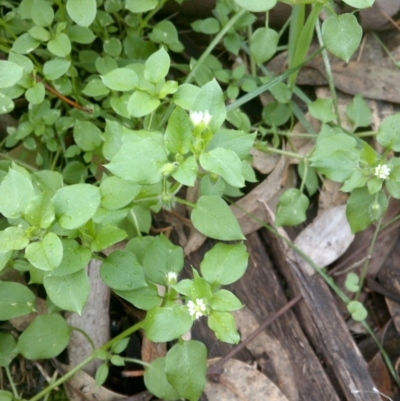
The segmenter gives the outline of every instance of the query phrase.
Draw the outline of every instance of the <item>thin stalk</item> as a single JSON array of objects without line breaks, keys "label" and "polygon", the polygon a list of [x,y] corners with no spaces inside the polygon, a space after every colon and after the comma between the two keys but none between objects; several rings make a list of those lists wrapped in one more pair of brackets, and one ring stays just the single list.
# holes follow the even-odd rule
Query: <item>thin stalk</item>
[{"label": "thin stalk", "polygon": [[[37,394],[28,401],[38,401],[48,393],[54,389],[62,384],[73,376],[80,370],[84,367],[94,359],[96,359],[93,353],[92,354],[72,369],[59,379]],[[143,322],[140,322],[132,326],[117,336],[100,347],[101,350],[106,350],[112,347],[116,343],[121,340],[127,337],[142,327]]]},{"label": "thin stalk", "polygon": [[379,220],[374,233],[366,258],[360,277],[359,284],[359,288],[356,294],[355,299],[356,300],[359,298],[363,285],[366,276],[368,271],[369,265],[377,238],[381,227],[382,222],[382,218]]},{"label": "thin stalk", "polygon": [[282,155],[287,157],[291,157],[303,160],[306,157],[303,155],[301,155],[297,153],[286,151],[270,147],[264,148],[255,146],[255,148],[267,153],[273,153]]},{"label": "thin stalk", "polygon": [[341,120],[339,111],[338,107],[338,103],[337,96],[332,73],[330,62],[327,51],[324,47],[324,43],[323,41],[320,21],[317,18],[316,25],[316,30],[319,43],[320,47],[324,48],[322,52],[322,56],[327,77],[331,95],[333,102],[334,110],[337,117],[337,123],[341,128]]},{"label": "thin stalk", "polygon": [[14,382],[12,378],[12,376],[8,365],[4,367],[9,383],[11,387],[14,398],[15,399],[19,399],[18,393]]},{"label": "thin stalk", "polygon": [[175,197],[174,200],[176,202],[184,205],[187,206],[192,207],[190,208],[194,209],[196,208],[196,204],[191,203],[187,201],[177,197]]},{"label": "thin stalk", "polygon": [[204,63],[206,59],[212,51],[215,48],[225,35],[234,25],[244,14],[247,10],[242,9],[235,15],[228,22],[215,37],[209,45],[202,54],[185,80],[184,83],[190,83],[193,79],[198,68]]}]

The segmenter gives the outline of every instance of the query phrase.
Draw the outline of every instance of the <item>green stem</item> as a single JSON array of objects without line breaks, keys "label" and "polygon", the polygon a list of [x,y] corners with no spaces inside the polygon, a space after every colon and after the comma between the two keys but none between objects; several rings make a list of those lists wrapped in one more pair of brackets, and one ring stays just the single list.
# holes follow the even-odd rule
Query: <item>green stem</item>
[{"label": "green stem", "polygon": [[141,235],[139,224],[136,215],[133,210],[133,208],[131,208],[129,213],[133,221],[133,223],[137,232],[139,238],[142,239],[142,233]]},{"label": "green stem", "polygon": [[0,158],[2,158],[13,162],[23,167],[32,172],[34,172],[38,171],[37,169],[29,164],[22,161],[18,159],[16,159],[6,154],[0,152]]},{"label": "green stem", "polygon": [[374,233],[366,258],[360,277],[359,284],[359,288],[356,294],[355,299],[356,300],[359,298],[363,285],[366,276],[368,271],[369,265],[377,238],[381,227],[382,222],[382,218],[379,220]]},{"label": "green stem", "polygon": [[94,355],[92,354],[61,377],[60,378],[30,399],[29,401],[37,401],[43,397],[48,393],[54,389],[62,384],[69,379],[85,366],[89,363],[94,359],[95,359]]},{"label": "green stem", "polygon": [[191,203],[187,201],[177,197],[175,197],[175,201],[178,203],[188,206],[194,209],[195,207],[196,209],[196,204]]},{"label": "green stem", "polygon": [[198,68],[204,63],[206,59],[212,51],[218,44],[225,35],[243,15],[247,10],[242,9],[228,21],[228,22],[215,37],[210,44],[205,50],[202,54],[185,80],[184,83],[190,83],[193,79]]},{"label": "green stem", "polygon": [[[69,379],[94,359],[96,359],[93,353],[91,355],[81,362],[76,366],[59,379],[40,392],[28,401],[37,401],[43,397],[48,393],[54,389],[62,384]],[[116,337],[99,348],[105,350],[111,348],[114,344],[123,339],[129,336],[133,333],[141,328],[144,322],[140,322],[132,326]]]},{"label": "green stem", "polygon": [[265,148],[256,145],[255,148],[262,151],[266,153],[272,153],[279,154],[284,156],[291,157],[303,160],[305,157],[306,156],[302,155],[292,152],[282,150],[270,147]]},{"label": "green stem", "polygon": [[4,367],[4,368],[6,372],[7,377],[12,390],[14,398],[17,399],[19,398],[17,390],[15,386],[15,384],[12,378],[12,376],[8,365]]},{"label": "green stem", "polygon": [[95,345],[89,335],[83,330],[77,327],[71,326],[70,326],[72,330],[76,331],[80,333],[84,336],[91,346],[92,350],[93,353],[95,349]]},{"label": "green stem", "polygon": [[150,367],[150,364],[134,358],[127,358],[123,357],[122,359],[126,362],[135,363],[141,365],[145,367]]},{"label": "green stem", "polygon": [[316,25],[316,30],[319,43],[322,49],[323,48],[322,52],[322,56],[327,77],[331,95],[333,102],[334,110],[337,117],[337,123],[341,128],[341,122],[336,91],[334,83],[333,76],[329,59],[328,54],[325,48],[324,49],[324,44],[322,36],[321,27],[320,21],[317,18]]}]

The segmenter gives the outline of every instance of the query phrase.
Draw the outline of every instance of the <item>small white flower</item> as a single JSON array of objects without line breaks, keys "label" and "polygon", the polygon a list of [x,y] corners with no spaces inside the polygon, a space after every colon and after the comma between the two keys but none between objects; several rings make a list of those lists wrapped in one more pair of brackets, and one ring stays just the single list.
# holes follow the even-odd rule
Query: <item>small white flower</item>
[{"label": "small white flower", "polygon": [[388,178],[390,173],[390,167],[385,164],[381,165],[380,163],[376,168],[375,166],[375,176],[381,179],[385,179],[384,180]]},{"label": "small white flower", "polygon": [[166,276],[168,284],[169,283],[176,283],[178,276],[179,275],[175,272],[168,272]]},{"label": "small white flower", "polygon": [[201,124],[205,125],[204,126],[204,128],[208,126],[212,118],[212,117],[208,110],[203,111],[205,112],[199,111],[200,112],[195,111],[191,111],[190,114],[190,118],[195,128]]},{"label": "small white flower", "polygon": [[187,304],[188,310],[190,315],[196,319],[197,319],[204,315],[206,310],[206,306],[203,299],[196,299],[196,301],[194,302],[190,300]]}]

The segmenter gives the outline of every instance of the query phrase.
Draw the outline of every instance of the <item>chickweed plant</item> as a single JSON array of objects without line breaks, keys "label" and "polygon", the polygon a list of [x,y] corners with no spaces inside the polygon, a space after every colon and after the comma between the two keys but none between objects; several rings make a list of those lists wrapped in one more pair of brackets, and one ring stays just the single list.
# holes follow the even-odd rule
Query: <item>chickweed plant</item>
[{"label": "chickweed plant", "polygon": [[[293,8],[287,24],[278,32],[269,26],[269,11],[276,6],[277,0],[217,0],[212,17],[192,22],[192,29],[210,39],[201,57],[182,62],[183,47],[173,21],[159,17],[166,0],[0,0],[0,113],[11,114],[19,121],[16,127],[9,126],[1,139],[0,168],[0,271],[14,270],[31,278],[28,285],[3,279],[0,283],[0,320],[6,321],[35,311],[36,295],[31,284],[41,285],[47,297],[48,314],[38,315],[17,338],[7,332],[0,332],[0,365],[6,370],[12,392],[1,392],[2,399],[20,399],[8,367],[17,354],[31,360],[57,357],[68,345],[71,332],[62,311],[81,313],[89,294],[89,281],[85,268],[92,258],[101,259],[100,276],[115,294],[147,313],[145,319],[102,346],[75,368],[30,399],[39,400],[96,357],[104,362],[96,372],[97,386],[105,382],[110,364],[124,365],[122,354],[132,333],[142,328],[149,341],[174,343],[166,355],[145,365],[145,384],[151,393],[166,400],[198,400],[206,382],[207,347],[197,341],[181,339],[197,319],[205,319],[218,340],[235,344],[241,341],[231,312],[243,307],[238,297],[222,287],[240,279],[246,270],[248,257],[243,233],[226,200],[243,194],[247,182],[257,182],[249,153],[253,146],[284,154],[277,131],[289,134],[294,120],[304,118],[291,96],[299,91],[311,114],[323,123],[312,151],[306,156],[298,155],[301,186],[287,190],[279,200],[276,212],[276,225],[295,225],[304,221],[309,202],[308,197],[317,192],[319,179],[327,178],[344,184],[341,190],[348,193],[347,216],[353,233],[377,222],[378,231],[390,197],[400,198],[400,159],[392,155],[400,149],[400,114],[386,117],[375,136],[384,151],[380,154],[356,134],[357,128],[370,126],[371,114],[363,98],[356,96],[346,110],[354,128],[351,132],[341,128],[333,85],[331,99],[311,102],[296,86],[297,72],[306,59],[315,31],[328,69],[327,51],[347,62],[359,46],[363,31],[356,18],[357,9],[370,7],[374,0],[343,0],[355,11],[338,15],[332,0],[285,0]],[[162,235],[150,236],[152,214],[174,208],[178,203],[187,207],[192,225],[203,235],[219,241],[192,270],[192,279],[179,278],[184,262],[183,249]],[[249,118],[240,107],[267,90],[274,99],[257,119]],[[263,65],[285,47],[288,51],[288,71],[274,78]],[[357,300],[350,301],[342,294],[354,319],[364,321],[367,312]],[[234,69],[227,68],[212,52],[216,48],[241,61]],[[198,199],[191,203],[184,198],[185,188],[198,186]],[[359,292],[363,278],[349,276],[348,288]],[[125,240],[126,247],[104,256],[104,249]],[[256,13],[264,13],[263,26],[256,22]],[[288,44],[280,42],[287,32]],[[327,18],[320,23],[321,10]],[[158,287],[166,289],[161,296]]]}]

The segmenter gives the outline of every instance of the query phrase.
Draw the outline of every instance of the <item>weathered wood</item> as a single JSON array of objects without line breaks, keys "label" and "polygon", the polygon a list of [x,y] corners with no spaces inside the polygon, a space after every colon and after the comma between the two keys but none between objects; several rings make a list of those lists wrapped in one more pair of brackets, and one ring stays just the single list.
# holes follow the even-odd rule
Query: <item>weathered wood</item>
[{"label": "weathered wood", "polygon": [[[285,355],[281,355],[282,360],[287,357],[289,365],[286,371],[281,371],[280,364],[284,365],[274,354],[273,349],[266,344],[265,351],[270,360],[269,370],[278,380],[277,384],[288,398],[293,401],[293,394],[287,394],[282,386],[286,382],[289,387],[287,380],[294,381],[298,394],[298,399],[304,401],[328,401],[340,400],[318,359],[301,329],[294,312],[290,310],[267,329],[266,332],[273,340],[279,344]],[[249,266],[245,276],[234,287],[234,292],[249,309],[254,312],[260,323],[287,303],[288,299],[285,295],[281,282],[267,253],[257,233],[248,236],[246,244],[249,252]],[[300,300],[299,304],[304,303]]]},{"label": "weathered wood", "polygon": [[380,396],[374,393],[353,393],[354,390],[371,391],[374,385],[367,369],[367,365],[349,332],[332,295],[327,285],[319,275],[309,276],[302,271],[297,263],[288,258],[285,254],[286,250],[281,241],[267,231],[263,231],[263,235],[268,243],[276,265],[284,276],[291,290],[297,295],[301,295],[305,300],[296,307],[301,324],[315,350],[327,366],[332,381],[337,383],[336,390],[342,392],[346,400],[369,401],[380,401]]},{"label": "weathered wood", "polygon": [[[102,280],[99,275],[99,269],[101,262],[97,260],[91,260],[87,268],[90,285],[89,297],[81,315],[74,313],[67,317],[69,325],[79,328],[87,333],[94,343],[95,347],[99,347],[105,343],[110,339],[109,327],[110,327],[109,313],[110,289]],[[69,363],[72,367],[76,365],[87,357],[92,353],[92,349],[86,338],[79,332],[73,331],[71,335],[71,339],[68,347]],[[95,359],[82,370],[93,376],[97,368],[103,361]]]}]

